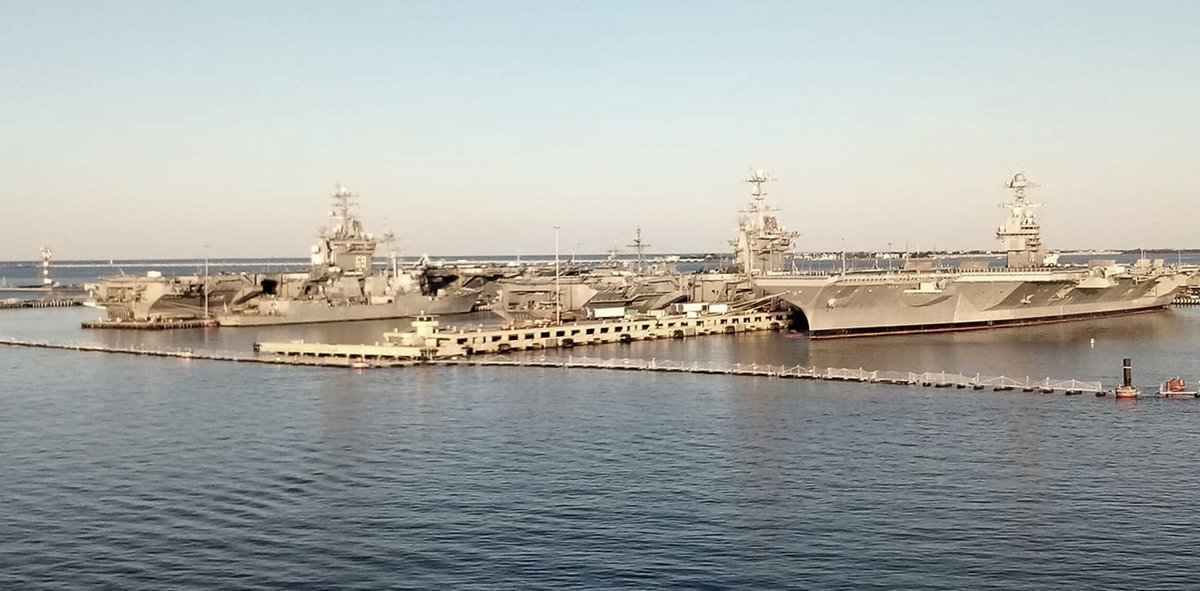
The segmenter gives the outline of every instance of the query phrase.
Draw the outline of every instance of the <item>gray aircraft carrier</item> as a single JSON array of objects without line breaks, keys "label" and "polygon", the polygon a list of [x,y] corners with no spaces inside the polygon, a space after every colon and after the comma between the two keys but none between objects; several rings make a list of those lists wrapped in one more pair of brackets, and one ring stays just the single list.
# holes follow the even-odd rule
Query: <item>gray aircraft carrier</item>
[{"label": "gray aircraft carrier", "polygon": [[457,285],[456,278],[432,273],[422,264],[409,268],[400,268],[393,251],[390,269],[374,271],[372,263],[379,240],[365,230],[353,211],[356,195],[339,185],[332,195],[331,225],[312,248],[310,269],[307,273],[198,275],[167,277],[154,273],[146,277],[107,277],[95,285],[93,305],[107,309],[107,325],[120,328],[122,322],[167,322],[192,319],[214,319],[221,326],[254,326],[370,320],[410,317],[420,314],[453,314],[470,312],[476,303],[480,290]]},{"label": "gray aircraft carrier", "polygon": [[765,202],[767,175],[759,169],[747,181],[753,185],[753,198],[741,224],[735,246],[740,268],[747,274],[757,295],[775,295],[795,310],[795,324],[813,338],[973,329],[1063,321],[1165,309],[1188,279],[1186,274],[1159,261],[1142,259],[1129,266],[1110,260],[1098,260],[1084,266],[1048,265],[1035,210],[1039,205],[1030,201],[1027,194],[1032,185],[1023,174],[1016,174],[1008,184],[1013,198],[1003,204],[1008,213],[996,234],[1006,247],[1006,266],[992,269],[984,263],[953,268],[936,268],[931,260],[909,260],[900,270],[834,271],[822,274],[786,272],[784,257],[790,248],[795,234],[782,228]]}]

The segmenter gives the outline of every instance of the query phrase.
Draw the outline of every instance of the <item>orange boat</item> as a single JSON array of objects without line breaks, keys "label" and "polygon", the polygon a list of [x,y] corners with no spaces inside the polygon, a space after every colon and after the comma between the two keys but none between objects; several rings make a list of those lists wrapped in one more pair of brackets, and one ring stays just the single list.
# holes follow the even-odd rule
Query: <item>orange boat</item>
[{"label": "orange boat", "polygon": [[1167,380],[1161,384],[1159,394],[1162,396],[1188,396],[1197,397],[1200,393],[1194,389],[1189,389],[1185,381],[1178,377]]}]

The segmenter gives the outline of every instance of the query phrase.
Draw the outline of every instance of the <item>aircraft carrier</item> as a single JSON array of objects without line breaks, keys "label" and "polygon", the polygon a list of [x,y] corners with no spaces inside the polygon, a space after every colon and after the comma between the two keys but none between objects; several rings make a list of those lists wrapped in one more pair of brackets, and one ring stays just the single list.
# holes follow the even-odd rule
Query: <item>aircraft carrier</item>
[{"label": "aircraft carrier", "polygon": [[[400,318],[428,314],[454,314],[470,312],[477,302],[480,290],[459,285],[461,277],[432,272],[423,262],[411,268],[401,268],[393,251],[389,270],[374,271],[373,262],[379,240],[365,230],[353,210],[357,196],[339,184],[332,196],[331,224],[311,249],[311,265],[308,273],[193,275],[168,278],[154,272],[145,277],[107,277],[93,287],[94,300],[89,304],[107,309],[106,324],[114,328],[130,322],[161,322],[212,318],[221,326],[254,326],[317,323]],[[383,241],[391,241],[390,232]]]},{"label": "aircraft carrier", "polygon": [[771,179],[759,169],[746,180],[753,186],[753,197],[739,225],[735,251],[740,270],[747,275],[757,296],[775,295],[793,309],[795,328],[815,338],[963,330],[1064,321],[1158,310],[1167,307],[1188,278],[1186,274],[1159,261],[1142,259],[1129,266],[1110,260],[1097,260],[1081,266],[1046,265],[1046,255],[1036,214],[1039,205],[1029,200],[1028,191],[1034,185],[1020,172],[1007,185],[1013,197],[1003,205],[1008,213],[995,235],[1003,243],[1007,255],[1004,267],[990,267],[984,262],[940,269],[929,259],[911,259],[899,270],[840,271],[801,273],[785,271],[786,258],[796,234],[781,227],[774,214],[776,210],[766,204],[764,185]]}]

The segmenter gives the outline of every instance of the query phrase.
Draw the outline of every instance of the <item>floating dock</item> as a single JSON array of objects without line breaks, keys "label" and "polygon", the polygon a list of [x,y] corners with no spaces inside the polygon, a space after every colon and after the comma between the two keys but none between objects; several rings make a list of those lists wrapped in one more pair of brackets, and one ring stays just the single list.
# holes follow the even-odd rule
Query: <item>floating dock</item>
[{"label": "floating dock", "polygon": [[544,349],[570,348],[579,346],[624,343],[636,341],[673,338],[681,339],[699,336],[784,329],[788,322],[787,313],[755,311],[712,315],[694,315],[630,318],[528,326],[441,330],[437,320],[429,316],[422,316],[413,321],[413,332],[384,332],[382,343],[353,345],[297,342],[268,342],[255,344],[255,350],[261,354],[285,357],[337,357],[362,360],[369,363],[380,360],[431,360]]}]

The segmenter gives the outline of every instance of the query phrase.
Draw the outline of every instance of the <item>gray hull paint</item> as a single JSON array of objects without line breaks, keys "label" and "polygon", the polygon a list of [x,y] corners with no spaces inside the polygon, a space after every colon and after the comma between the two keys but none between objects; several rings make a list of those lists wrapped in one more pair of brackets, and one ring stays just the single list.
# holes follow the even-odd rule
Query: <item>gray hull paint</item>
[{"label": "gray hull paint", "polygon": [[476,294],[471,293],[437,298],[415,294],[397,296],[394,302],[385,304],[331,305],[327,301],[309,300],[261,300],[258,306],[259,313],[217,315],[220,326],[260,326],[374,320],[411,317],[421,314],[443,315],[467,313],[472,310],[476,301]]},{"label": "gray hull paint", "polygon": [[811,336],[845,336],[894,332],[916,332],[982,328],[992,325],[1025,324],[1137,312],[1167,306],[1185,280],[1182,275],[1169,274],[1147,277],[1113,277],[1103,286],[1087,282],[1086,272],[1048,271],[927,274],[907,276],[897,273],[819,277],[771,276],[755,278],[753,284],[759,293],[776,295],[804,313]]}]

